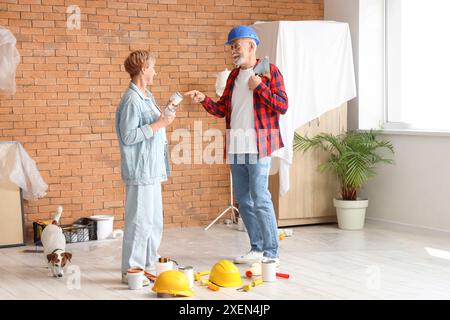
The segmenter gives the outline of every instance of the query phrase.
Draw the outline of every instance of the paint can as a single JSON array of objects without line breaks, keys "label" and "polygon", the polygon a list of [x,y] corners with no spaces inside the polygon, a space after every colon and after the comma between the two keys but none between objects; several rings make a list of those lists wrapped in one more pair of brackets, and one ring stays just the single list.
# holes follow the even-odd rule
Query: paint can
[{"label": "paint can", "polygon": [[276,261],[274,260],[265,260],[264,262],[263,260],[261,264],[262,278],[264,282],[272,282],[276,281]]},{"label": "paint can", "polygon": [[157,276],[161,273],[165,271],[172,270],[173,268],[173,261],[170,261],[170,260],[166,262],[156,262],[156,266],[155,264],[156,270],[156,276]]},{"label": "paint can", "polygon": [[164,115],[169,116],[173,116],[176,112],[177,107],[179,103],[183,100],[183,96],[179,92],[175,92],[170,98],[168,103],[164,111]]},{"label": "paint can", "polygon": [[127,276],[128,288],[131,290],[135,290],[142,289],[143,285],[143,280],[144,274],[143,270],[139,269],[129,269],[127,272]]},{"label": "paint can", "polygon": [[194,287],[194,270],[192,266],[181,266],[183,267],[179,267],[178,270],[185,274],[187,277],[189,281],[189,287],[192,288]]},{"label": "paint can", "polygon": [[179,92],[175,92],[170,98],[169,100],[173,105],[177,106],[183,99],[183,95]]},{"label": "paint can", "polygon": [[108,238],[112,236],[113,230],[114,216],[112,215],[95,215],[90,217],[91,220],[95,220],[96,221],[97,231],[97,240],[103,240]]}]

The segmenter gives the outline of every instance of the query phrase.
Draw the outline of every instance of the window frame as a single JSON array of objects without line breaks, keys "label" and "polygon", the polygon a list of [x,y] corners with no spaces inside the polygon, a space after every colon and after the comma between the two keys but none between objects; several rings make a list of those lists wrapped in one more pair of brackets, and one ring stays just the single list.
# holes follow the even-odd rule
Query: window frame
[{"label": "window frame", "polygon": [[[400,102],[396,108],[393,97],[389,95],[389,91],[392,90],[392,70],[390,67],[390,62],[394,56],[389,52],[390,48],[389,41],[393,36],[393,32],[389,24],[392,17],[392,10],[394,10],[394,2],[399,1],[399,6],[402,0],[383,0],[384,12],[383,23],[384,33],[383,45],[384,47],[384,67],[383,72],[384,84],[383,101],[384,99],[383,112],[383,118],[381,121],[381,130],[387,133],[397,133],[397,132],[406,134],[410,133],[412,134],[423,133],[427,135],[435,133],[439,136],[445,136],[450,135],[450,128],[446,129],[441,129],[433,128],[429,129],[406,122],[398,121],[389,121],[389,115],[396,112],[400,114],[399,119],[401,117],[401,98],[397,98]],[[401,53],[399,53],[397,58],[401,60]],[[401,30],[398,36],[401,37]],[[397,70],[401,73],[401,69]],[[401,90],[401,87],[396,89]],[[393,105],[395,107],[389,107]]]}]

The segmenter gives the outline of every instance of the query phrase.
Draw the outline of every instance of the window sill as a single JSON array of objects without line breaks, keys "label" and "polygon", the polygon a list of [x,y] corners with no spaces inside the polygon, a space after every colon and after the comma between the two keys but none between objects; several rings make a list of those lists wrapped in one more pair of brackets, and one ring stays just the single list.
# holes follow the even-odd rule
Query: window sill
[{"label": "window sill", "polygon": [[[425,130],[411,129],[382,129],[378,132],[381,134],[390,135],[399,135],[420,136],[429,136],[446,137],[450,137],[450,131]],[[370,131],[368,130],[360,130],[363,131]]]}]

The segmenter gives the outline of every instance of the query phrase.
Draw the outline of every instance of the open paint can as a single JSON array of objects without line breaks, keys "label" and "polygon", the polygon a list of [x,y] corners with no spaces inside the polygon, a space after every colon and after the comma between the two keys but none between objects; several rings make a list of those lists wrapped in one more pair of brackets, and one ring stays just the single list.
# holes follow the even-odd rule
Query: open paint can
[{"label": "open paint can", "polygon": [[127,272],[127,276],[128,286],[130,290],[133,290],[142,289],[143,285],[144,270],[140,269],[129,269]]},{"label": "open paint can", "polygon": [[186,275],[189,281],[189,287],[192,288],[194,287],[194,270],[192,266],[182,266],[177,269]]},{"label": "open paint can", "polygon": [[172,270],[173,268],[173,261],[168,261],[166,262],[156,262],[156,274],[157,276],[161,273],[165,271]]},{"label": "open paint can", "polygon": [[261,263],[262,278],[264,282],[272,282],[276,281],[276,261],[274,260],[266,260]]}]

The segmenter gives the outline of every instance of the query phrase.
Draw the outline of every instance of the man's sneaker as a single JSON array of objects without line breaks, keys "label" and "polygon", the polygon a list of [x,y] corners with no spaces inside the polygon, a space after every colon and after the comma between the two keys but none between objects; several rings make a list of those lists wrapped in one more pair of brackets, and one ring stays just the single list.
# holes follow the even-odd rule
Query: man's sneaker
[{"label": "man's sneaker", "polygon": [[253,251],[251,251],[246,254],[238,257],[234,259],[234,263],[239,264],[251,264],[257,262],[261,262],[261,261],[263,257],[263,252]]},{"label": "man's sneaker", "polygon": [[[148,286],[149,286],[151,282],[150,281],[146,276],[144,276],[142,277],[143,281],[143,287]],[[122,275],[122,283],[128,285],[127,275],[128,274],[124,273]]]},{"label": "man's sneaker", "polygon": [[261,262],[269,261],[270,260],[274,260],[275,262],[275,264],[277,268],[281,265],[280,260],[279,258],[273,258],[267,257],[263,257]]}]

